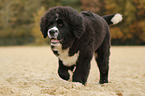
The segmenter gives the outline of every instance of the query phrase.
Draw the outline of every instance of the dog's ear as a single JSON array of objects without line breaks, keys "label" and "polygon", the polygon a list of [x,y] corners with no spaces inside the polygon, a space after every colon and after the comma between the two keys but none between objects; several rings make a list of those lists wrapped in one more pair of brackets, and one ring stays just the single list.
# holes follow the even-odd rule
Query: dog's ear
[{"label": "dog's ear", "polygon": [[48,37],[47,36],[47,20],[45,16],[43,16],[42,18],[41,16],[40,25],[40,30],[42,33],[44,38]]},{"label": "dog's ear", "polygon": [[84,28],[84,24],[83,17],[80,13],[73,9],[72,11],[74,11],[69,14],[70,15],[69,18],[69,22],[71,29],[72,30],[75,37],[75,38],[80,39],[83,34],[85,30]]}]

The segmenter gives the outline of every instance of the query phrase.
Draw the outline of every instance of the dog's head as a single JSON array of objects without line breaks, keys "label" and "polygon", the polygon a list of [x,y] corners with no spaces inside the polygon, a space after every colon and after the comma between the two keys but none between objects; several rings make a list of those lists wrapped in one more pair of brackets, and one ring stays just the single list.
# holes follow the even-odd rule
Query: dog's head
[{"label": "dog's head", "polygon": [[55,8],[50,8],[44,15],[41,19],[40,25],[41,31],[45,39],[48,36],[50,38],[51,42],[51,44],[55,44],[59,43],[64,45],[66,47],[70,47],[72,44],[75,38],[79,40],[84,32],[84,26],[83,19],[82,15],[75,10],[70,7],[53,7]]}]

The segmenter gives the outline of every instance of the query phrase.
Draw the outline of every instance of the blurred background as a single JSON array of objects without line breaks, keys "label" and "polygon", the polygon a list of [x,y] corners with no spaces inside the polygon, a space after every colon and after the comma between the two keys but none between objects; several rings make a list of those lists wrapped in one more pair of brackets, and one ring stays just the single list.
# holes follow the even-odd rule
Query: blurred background
[{"label": "blurred background", "polygon": [[17,45],[41,45],[48,44],[50,40],[46,39],[43,39],[43,37],[40,31],[39,25],[41,16],[51,7],[58,6],[70,6],[79,11],[79,12],[84,10],[88,11],[89,10],[98,14],[102,16],[103,15],[118,13],[121,13],[123,16],[123,21],[120,23],[116,25],[111,26],[110,31],[111,29],[112,45],[145,45],[145,0],[0,0],[0,46]]}]

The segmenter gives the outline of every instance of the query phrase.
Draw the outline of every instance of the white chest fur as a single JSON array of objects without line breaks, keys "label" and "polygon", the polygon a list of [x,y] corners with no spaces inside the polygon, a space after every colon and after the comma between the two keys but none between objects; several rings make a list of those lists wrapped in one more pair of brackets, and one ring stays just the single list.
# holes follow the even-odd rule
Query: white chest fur
[{"label": "white chest fur", "polygon": [[62,50],[62,45],[61,44],[58,46],[56,46],[51,50],[56,51],[57,51],[59,55],[57,57],[62,61],[65,66],[71,66],[76,64],[79,54],[79,52],[73,55],[74,56],[69,56],[69,48],[64,50]]}]

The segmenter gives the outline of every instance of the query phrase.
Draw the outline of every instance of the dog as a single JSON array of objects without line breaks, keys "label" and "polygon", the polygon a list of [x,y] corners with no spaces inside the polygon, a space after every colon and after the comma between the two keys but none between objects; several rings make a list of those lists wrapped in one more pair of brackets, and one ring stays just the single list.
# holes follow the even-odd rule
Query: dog
[{"label": "dog", "polygon": [[94,54],[95,58],[95,59],[99,68],[100,75],[100,79],[99,83],[101,84],[108,83],[109,60],[111,41],[111,39],[108,25],[115,24],[119,23],[122,19],[122,15],[120,14],[115,14],[103,16],[102,17],[90,11],[83,11],[80,13],[74,9],[70,7],[62,6],[59,6],[51,8],[42,16],[40,23],[40,28],[42,33],[45,39],[48,36],[51,42],[51,49],[58,59],[59,64],[58,73],[61,78],[65,80],[69,80],[70,77],[69,70],[73,71],[72,81],[75,82],[79,82],[83,84],[84,85],[86,84],[90,69],[90,63],[93,57]]}]

